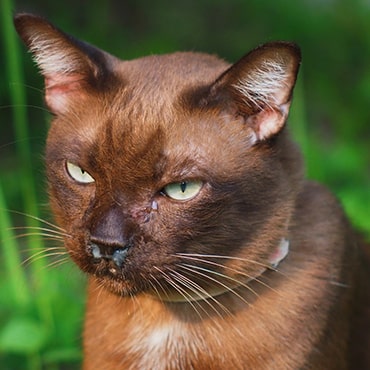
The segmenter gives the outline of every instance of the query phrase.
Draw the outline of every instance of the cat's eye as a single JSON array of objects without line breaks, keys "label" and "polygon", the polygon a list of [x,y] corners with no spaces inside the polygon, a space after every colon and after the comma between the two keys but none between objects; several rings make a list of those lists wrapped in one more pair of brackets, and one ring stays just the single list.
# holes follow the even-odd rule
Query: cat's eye
[{"label": "cat's eye", "polygon": [[200,181],[183,181],[179,182],[171,183],[164,187],[163,192],[169,197],[175,200],[183,201],[191,199],[195,197],[200,191],[202,187],[203,183]]},{"label": "cat's eye", "polygon": [[67,161],[66,164],[66,168],[68,173],[71,177],[73,179],[77,182],[79,183],[86,184],[92,183],[95,181],[93,177],[86,171],[80,167],[72,163]]}]

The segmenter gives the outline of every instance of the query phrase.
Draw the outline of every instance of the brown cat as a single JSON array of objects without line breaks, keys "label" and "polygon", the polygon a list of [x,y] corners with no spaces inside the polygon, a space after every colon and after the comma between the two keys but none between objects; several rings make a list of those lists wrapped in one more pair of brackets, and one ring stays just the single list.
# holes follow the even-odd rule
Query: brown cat
[{"label": "brown cat", "polygon": [[90,275],[84,337],[84,369],[280,369],[370,369],[369,288],[361,262],[359,244],[336,200],[323,186],[304,180],[301,156],[290,138],[285,125],[301,57],[297,45],[284,42],[267,43],[252,51],[233,65],[208,54],[179,53],[122,61],[59,30],[40,17],[20,13],[15,19],[17,31],[33,54],[45,78],[46,104],[54,115],[47,142],[46,159],[51,204],[58,224],[66,230],[65,245],[76,264]]}]

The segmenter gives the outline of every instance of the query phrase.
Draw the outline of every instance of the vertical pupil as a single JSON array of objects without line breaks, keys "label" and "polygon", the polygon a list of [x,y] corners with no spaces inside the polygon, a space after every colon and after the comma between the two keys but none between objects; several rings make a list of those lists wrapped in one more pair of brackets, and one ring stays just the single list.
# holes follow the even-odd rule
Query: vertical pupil
[{"label": "vertical pupil", "polygon": [[182,193],[184,193],[186,189],[187,183],[186,182],[182,182],[181,181],[180,186]]}]

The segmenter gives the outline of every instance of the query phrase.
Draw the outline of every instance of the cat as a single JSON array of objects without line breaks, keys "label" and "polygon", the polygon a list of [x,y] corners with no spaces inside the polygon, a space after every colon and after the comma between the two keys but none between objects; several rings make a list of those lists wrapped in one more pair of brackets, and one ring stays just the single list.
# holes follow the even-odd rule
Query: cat
[{"label": "cat", "polygon": [[45,102],[53,116],[46,146],[46,164],[51,206],[57,224],[66,231],[65,246],[74,262],[89,276],[87,305],[83,338],[83,369],[198,369],[280,369],[370,369],[369,281],[359,238],[352,230],[337,200],[322,185],[306,180],[300,151],[290,138],[286,124],[301,58],[299,46],[288,42],[270,42],[257,47],[232,65],[212,55],[188,52],[149,56],[126,62],[66,34],[41,17],[28,14],[17,14],[14,21],[17,31],[32,54],[45,79]]}]

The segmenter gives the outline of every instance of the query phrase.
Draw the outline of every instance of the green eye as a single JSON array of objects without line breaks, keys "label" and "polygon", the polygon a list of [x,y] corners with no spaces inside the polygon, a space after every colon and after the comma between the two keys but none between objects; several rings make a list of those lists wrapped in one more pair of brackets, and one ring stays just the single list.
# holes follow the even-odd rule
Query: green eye
[{"label": "green eye", "polygon": [[86,184],[95,182],[94,178],[87,172],[80,167],[70,162],[66,162],[66,168],[68,173],[76,182]]},{"label": "green eye", "polygon": [[175,200],[188,200],[194,198],[200,191],[202,187],[203,183],[200,181],[184,181],[182,182],[178,182],[169,184],[164,187],[164,193],[169,197]]}]

